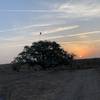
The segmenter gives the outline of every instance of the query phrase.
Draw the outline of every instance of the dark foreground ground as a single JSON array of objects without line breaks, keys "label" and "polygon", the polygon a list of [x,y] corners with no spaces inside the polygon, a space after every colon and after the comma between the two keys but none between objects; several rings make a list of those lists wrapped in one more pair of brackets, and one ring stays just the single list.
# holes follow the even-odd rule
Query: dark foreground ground
[{"label": "dark foreground ground", "polygon": [[100,69],[98,68],[93,68],[94,64],[91,69],[87,69],[71,70],[47,71],[34,72],[28,71],[14,72],[10,70],[1,70],[0,73],[0,100],[100,100]]}]

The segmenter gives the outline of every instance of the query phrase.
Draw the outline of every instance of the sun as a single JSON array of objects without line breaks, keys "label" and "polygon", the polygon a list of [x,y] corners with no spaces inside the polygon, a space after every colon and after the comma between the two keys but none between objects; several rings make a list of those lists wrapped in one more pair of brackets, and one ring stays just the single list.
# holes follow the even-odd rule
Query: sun
[{"label": "sun", "polygon": [[84,56],[80,55],[79,58],[82,58]]},{"label": "sun", "polygon": [[90,47],[85,45],[79,44],[64,44],[62,45],[64,49],[64,50],[73,52],[76,56],[76,59],[83,59],[90,56],[92,53],[92,51]]}]

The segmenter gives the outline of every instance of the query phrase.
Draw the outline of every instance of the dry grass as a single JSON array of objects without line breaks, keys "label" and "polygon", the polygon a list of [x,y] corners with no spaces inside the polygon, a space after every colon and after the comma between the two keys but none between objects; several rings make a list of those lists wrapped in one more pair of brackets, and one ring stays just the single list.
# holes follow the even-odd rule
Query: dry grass
[{"label": "dry grass", "polygon": [[[100,69],[93,69],[77,70],[72,71],[66,70],[59,71],[61,70],[55,71],[40,71],[36,72],[28,71],[15,72],[10,69],[10,68],[6,66],[6,71],[4,67],[1,67],[0,74],[0,95],[4,97],[5,97],[6,100],[100,100]],[[92,68],[94,66],[93,64]]]},{"label": "dry grass", "polygon": [[[50,72],[41,72],[31,73],[27,72],[11,73],[7,74],[1,73],[0,82],[1,92],[0,90],[1,95],[7,98],[7,100],[94,100],[94,98],[99,98],[99,99],[95,99],[95,100],[99,100],[100,99],[100,85],[100,80],[99,72],[93,69],[89,69],[87,70],[78,70],[70,72],[71,71],[64,70],[66,71]],[[84,97],[85,99],[82,98]]]}]

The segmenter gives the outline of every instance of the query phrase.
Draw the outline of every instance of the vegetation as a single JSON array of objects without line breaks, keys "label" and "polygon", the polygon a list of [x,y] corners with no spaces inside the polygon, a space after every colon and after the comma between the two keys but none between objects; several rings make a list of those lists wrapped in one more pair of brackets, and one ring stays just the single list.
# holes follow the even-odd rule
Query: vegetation
[{"label": "vegetation", "polygon": [[72,63],[74,56],[73,54],[68,53],[68,52],[63,50],[60,45],[55,42],[45,41],[41,41],[37,42],[32,43],[32,45],[30,46],[25,46],[22,52],[16,57],[12,63],[13,65],[13,69],[18,71],[20,70],[22,65],[26,64],[30,65],[27,67],[32,68],[30,67],[34,68],[35,65],[40,65],[43,70],[49,69],[50,68],[54,69],[55,68],[59,65],[67,65]]}]

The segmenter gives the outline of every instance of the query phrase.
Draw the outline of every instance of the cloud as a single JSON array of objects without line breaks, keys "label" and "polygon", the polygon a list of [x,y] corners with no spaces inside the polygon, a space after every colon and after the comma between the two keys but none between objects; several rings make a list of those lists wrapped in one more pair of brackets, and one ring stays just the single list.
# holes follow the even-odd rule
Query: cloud
[{"label": "cloud", "polygon": [[13,31],[24,30],[29,29],[35,27],[44,27],[52,25],[53,24],[36,24],[34,25],[29,25],[19,28],[14,28],[10,29],[0,30],[0,33],[9,32]]},{"label": "cloud", "polygon": [[[64,35],[58,35],[57,38],[61,38],[68,37],[69,38],[76,37],[80,36],[87,37],[87,35],[96,34],[96,33],[100,33],[100,31],[89,31],[91,32],[86,32],[73,34],[69,35],[68,34]],[[52,31],[53,33],[57,31]],[[52,39],[54,37],[49,37]],[[59,28],[58,31],[56,32],[59,32]],[[70,28],[71,28],[71,27],[70,26]],[[73,26],[73,28],[74,28],[74,27]],[[55,37],[55,39],[56,39],[56,38]],[[97,41],[98,41],[98,40],[97,39]]]},{"label": "cloud", "polygon": [[55,9],[51,10],[45,10],[47,9],[40,10],[42,9],[38,10],[37,9],[35,10],[20,10],[22,9],[18,10],[11,10],[7,9],[4,9],[0,10],[0,12],[4,12],[13,13],[46,13],[59,12],[59,11]]},{"label": "cloud", "polygon": [[[65,13],[61,16],[57,16],[60,17],[70,17],[68,18],[72,17],[76,18],[77,17],[99,17],[100,15],[100,8],[99,4],[100,2],[99,2],[96,0],[87,0],[89,1],[85,0],[79,0],[77,1],[71,0],[67,1],[66,2],[64,1],[61,2],[59,1],[60,2],[56,1],[55,3],[51,2],[51,3],[50,2],[46,1],[48,5],[45,5],[47,6],[43,8],[45,9],[36,9],[38,8],[30,9],[1,9],[0,12],[3,13],[1,12],[8,13],[44,13],[44,14],[48,13],[52,14],[59,13],[57,14],[61,13],[59,14]],[[52,10],[50,7],[52,4]],[[49,4],[49,2],[51,4],[49,6]],[[42,7],[42,4],[41,5]]]},{"label": "cloud", "polygon": [[72,3],[68,2],[70,3],[66,3],[59,5],[57,9],[59,10],[60,13],[61,11],[65,13],[66,15],[64,16],[75,17],[92,17],[90,16],[95,17],[96,17],[100,16],[100,6],[96,3],[91,1],[89,2],[77,2],[79,3],[75,2],[77,3],[70,2]]},{"label": "cloud", "polygon": [[[91,32],[86,32],[74,34],[68,35],[69,34],[63,35],[53,36],[51,37],[43,38],[43,41],[45,39],[49,40],[47,39],[52,39],[65,38],[66,36],[66,38],[79,37],[81,36],[85,38],[88,36],[86,35],[92,35],[93,34],[100,33],[100,31],[89,31]],[[78,42],[85,43],[96,43],[100,42],[100,39],[96,39],[95,41],[95,39],[89,40],[83,40],[83,39],[79,41],[75,40],[71,41],[66,41],[66,43],[71,43],[76,42],[80,43]],[[55,30],[55,32],[56,32],[56,31]]]},{"label": "cloud", "polygon": [[89,35],[93,34],[100,33],[100,31],[91,31],[89,32],[85,32],[76,34],[68,35],[66,36],[71,37],[80,36]]},{"label": "cloud", "polygon": [[[19,41],[19,42],[23,41],[27,41],[25,40],[32,42],[37,41],[41,39],[42,40],[51,40],[61,38],[66,38],[64,37],[68,38],[77,37],[83,36],[81,37],[87,37],[87,35],[96,34],[96,33],[100,33],[100,31],[94,31],[79,33],[73,34],[67,35],[69,34],[63,35],[59,34],[56,36],[50,36],[49,38],[48,34],[51,33],[62,32],[60,31],[75,29],[79,27],[78,25],[73,25],[75,26],[60,27],[53,30],[48,30],[43,32],[43,34],[45,35],[40,36],[38,31],[37,33],[35,32],[31,35],[33,36],[22,36],[24,35],[15,37],[10,38],[12,37],[8,38],[2,38],[1,36],[0,40],[2,40],[11,42],[14,41],[12,42],[16,41],[15,42]],[[81,43],[82,41],[85,42],[86,41],[87,43],[87,40],[83,41],[82,39]],[[33,39],[34,35],[35,37],[33,41]],[[45,36],[46,33],[48,35]],[[70,42],[68,42],[68,43],[72,43]],[[99,41],[98,39],[97,42]],[[95,41],[96,43],[96,40]],[[72,42],[73,43],[73,40]]]},{"label": "cloud", "polygon": [[[6,30],[4,30],[0,31],[2,34],[2,32],[6,32],[17,31],[18,32],[20,30],[24,30],[24,31],[33,27],[43,27],[48,26],[48,28],[47,29],[43,29],[43,32],[42,30],[43,35],[42,38],[44,38],[46,33],[47,35],[51,33],[57,33],[58,32],[71,30],[79,28],[79,25],[75,25],[63,27],[56,27],[52,29],[53,28],[49,29],[52,25],[52,24],[38,24],[40,25],[32,25],[26,26],[19,28],[14,28]],[[34,38],[35,41],[39,39],[39,33],[42,29],[36,31],[32,30],[35,31],[31,33],[33,34],[23,35],[24,34],[9,37],[0,37],[0,40],[3,41],[7,41],[11,42],[14,41],[29,40]],[[45,37],[47,38],[56,38],[52,36],[52,37]],[[57,36],[57,38],[60,37],[58,38],[63,37],[65,36],[63,36]],[[54,25],[59,25],[57,24],[53,24]]]},{"label": "cloud", "polygon": [[62,32],[60,31],[64,31],[67,30],[65,31],[75,29],[79,28],[79,25],[75,25],[71,26],[61,27],[51,30],[44,31],[44,34],[53,33]]},{"label": "cloud", "polygon": [[[60,34],[56,36],[51,35],[53,36],[48,36],[49,33],[54,33],[63,31],[67,30],[65,31],[69,30],[76,29],[80,26],[78,25],[71,25],[73,26],[59,27],[54,29],[48,30],[43,32],[44,35],[41,36],[40,37],[39,32],[33,32],[32,35],[23,35],[25,36],[21,35],[15,37],[5,38],[1,37],[0,40],[5,41],[4,44],[7,44],[5,43],[9,44],[10,47],[18,46],[22,46],[26,44],[31,44],[29,43],[41,40],[52,40],[60,38],[64,38],[66,36],[64,35],[60,35]],[[45,36],[46,33],[48,35]]]}]

